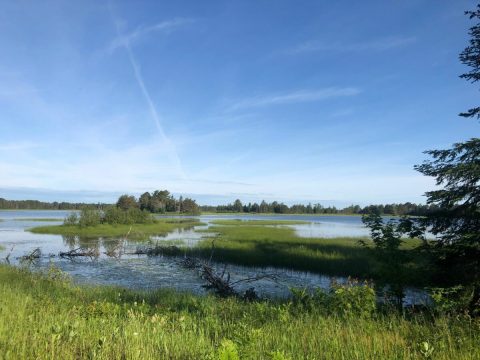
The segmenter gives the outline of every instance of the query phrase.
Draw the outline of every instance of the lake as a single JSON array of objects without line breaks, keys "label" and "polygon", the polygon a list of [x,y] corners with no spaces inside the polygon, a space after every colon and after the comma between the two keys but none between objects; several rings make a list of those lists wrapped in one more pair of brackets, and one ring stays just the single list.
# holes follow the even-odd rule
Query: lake
[{"label": "lake", "polygon": [[[151,257],[140,255],[124,255],[120,258],[111,258],[104,253],[120,245],[133,252],[139,244],[118,238],[107,238],[87,239],[57,235],[32,234],[26,230],[36,226],[61,224],[70,211],[31,210],[5,211],[0,210],[0,245],[6,249],[0,252],[0,261],[5,262],[7,256],[11,265],[23,265],[19,258],[39,248],[42,254],[40,259],[27,265],[34,269],[46,269],[52,264],[71,275],[76,283],[115,285],[135,289],[169,288],[197,293],[205,293],[202,281],[197,273],[180,265],[179,258],[159,256]],[[208,227],[212,220],[225,219],[260,220],[301,220],[309,223],[300,225],[291,225],[300,237],[337,237],[341,236],[356,237],[368,236],[369,231],[364,227],[360,216],[327,216],[293,215],[272,216],[256,215],[203,215],[198,217],[205,225],[186,230],[175,230],[163,236],[153,236],[150,241],[154,243],[158,242],[179,243],[191,246],[208,234],[195,232],[196,230]],[[241,283],[236,287],[241,292],[253,286],[260,296],[269,297],[285,297],[289,295],[291,287],[328,288],[332,278],[312,273],[274,268],[255,268],[226,264],[214,263],[213,267],[218,271],[228,272],[233,281],[263,275],[267,277],[254,283]],[[59,252],[75,249],[81,246],[98,250],[99,256],[95,259],[86,258],[71,260],[58,257]],[[426,301],[425,293],[408,288],[406,303],[422,303]],[[347,280],[343,278],[336,278],[340,283]],[[45,221],[33,221],[39,218]]]}]

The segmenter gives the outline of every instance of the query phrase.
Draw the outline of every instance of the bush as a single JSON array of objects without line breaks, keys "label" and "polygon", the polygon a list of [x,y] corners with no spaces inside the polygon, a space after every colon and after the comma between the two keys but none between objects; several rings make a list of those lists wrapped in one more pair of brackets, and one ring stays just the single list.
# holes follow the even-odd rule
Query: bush
[{"label": "bush", "polygon": [[131,208],[127,210],[123,210],[117,207],[111,207],[105,209],[103,217],[102,222],[108,224],[116,225],[117,224],[142,224],[151,223],[155,220],[147,210],[141,210],[137,208]]},{"label": "bush", "polygon": [[333,283],[331,286],[330,297],[330,307],[333,312],[342,313],[345,315],[354,315],[364,317],[370,317],[376,309],[376,297],[374,289],[369,282],[365,282],[359,285],[358,281],[349,279],[346,284]]},{"label": "bush", "polygon": [[473,297],[474,291],[473,287],[467,287],[459,285],[454,287],[446,288],[431,288],[429,292],[432,299],[434,303],[435,310],[440,313],[449,314],[469,313],[469,306],[471,303]]},{"label": "bush", "polygon": [[303,308],[318,309],[322,309],[329,313],[333,313],[346,316],[370,317],[376,309],[376,296],[373,286],[367,282],[359,283],[358,281],[349,279],[344,285],[333,281],[330,286],[330,290],[327,292],[322,289],[316,289],[313,293],[303,289],[291,289],[294,304],[299,305]]},{"label": "bush", "polygon": [[81,227],[94,226],[99,225],[102,221],[102,215],[100,211],[98,210],[94,210],[85,208],[81,210],[80,218],[78,222],[78,223]]},{"label": "bush", "polygon": [[79,220],[78,214],[75,212],[71,212],[64,220],[64,225],[77,225]]}]

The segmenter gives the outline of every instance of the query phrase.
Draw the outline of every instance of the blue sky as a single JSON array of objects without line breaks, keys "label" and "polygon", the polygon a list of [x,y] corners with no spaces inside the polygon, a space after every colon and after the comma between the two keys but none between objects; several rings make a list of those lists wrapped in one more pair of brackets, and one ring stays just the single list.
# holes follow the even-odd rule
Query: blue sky
[{"label": "blue sky", "polygon": [[478,88],[458,78],[466,69],[458,60],[458,54],[466,45],[471,24],[462,11],[475,7],[475,1],[447,0],[308,1],[193,1],[65,1],[0,1],[0,197],[20,199],[110,201],[119,194],[166,188],[177,194],[189,194],[201,203],[222,203],[238,197],[243,200],[272,200],[333,203],[340,205],[412,201],[424,202],[423,193],[434,186],[433,181],[413,171],[413,165],[424,161],[426,149],[446,147],[479,134],[478,122],[458,117],[458,113],[478,104]]}]

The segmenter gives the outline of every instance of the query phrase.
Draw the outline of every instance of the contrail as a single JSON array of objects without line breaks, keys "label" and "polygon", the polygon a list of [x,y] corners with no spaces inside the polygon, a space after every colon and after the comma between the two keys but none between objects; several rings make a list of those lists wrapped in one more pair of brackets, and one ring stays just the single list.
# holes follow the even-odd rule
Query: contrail
[{"label": "contrail", "polygon": [[[162,141],[166,146],[168,150],[168,156],[176,168],[183,180],[187,178],[187,177],[184,171],[181,160],[179,156],[174,143],[169,139],[164,130],[158,113],[155,105],[145,84],[139,67],[132,52],[129,41],[128,38],[124,38],[123,45],[127,52],[129,60],[133,70],[135,78],[147,103],[150,113]],[[122,38],[119,27],[119,22],[116,21],[112,10],[111,14],[114,19],[118,36],[121,40]]]}]

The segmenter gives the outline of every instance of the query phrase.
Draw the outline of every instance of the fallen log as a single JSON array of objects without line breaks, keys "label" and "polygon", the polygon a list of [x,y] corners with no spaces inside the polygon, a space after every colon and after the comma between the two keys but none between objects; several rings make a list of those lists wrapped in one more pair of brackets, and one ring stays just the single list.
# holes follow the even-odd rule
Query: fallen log
[{"label": "fallen log", "polygon": [[[39,259],[41,255],[41,251],[40,248],[35,248],[30,254],[26,255],[23,256],[19,258],[21,262],[22,261],[32,261],[36,259]],[[7,259],[9,256],[8,254],[8,256]]]},{"label": "fallen log", "polygon": [[69,251],[65,252],[60,252],[59,255],[61,258],[65,258],[84,257],[97,258],[99,255],[98,250],[94,249],[78,248],[77,249],[73,249]]}]

